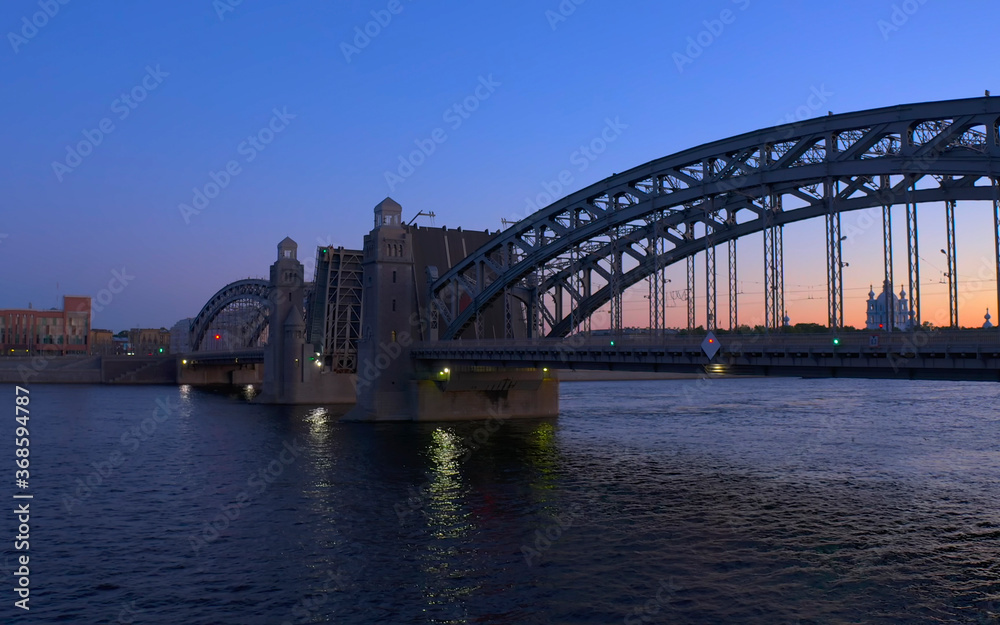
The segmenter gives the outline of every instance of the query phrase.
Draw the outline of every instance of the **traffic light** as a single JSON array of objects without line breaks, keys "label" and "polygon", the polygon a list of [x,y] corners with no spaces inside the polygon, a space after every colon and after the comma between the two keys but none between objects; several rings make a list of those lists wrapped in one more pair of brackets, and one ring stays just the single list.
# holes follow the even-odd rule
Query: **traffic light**
[{"label": "traffic light", "polygon": [[834,337],[836,338],[833,338],[833,345],[837,346],[838,345],[840,344],[840,340],[838,337]]},{"label": "traffic light", "polygon": [[613,346],[615,345],[615,341],[613,340],[610,341],[610,346],[614,347]]},{"label": "traffic light", "polygon": [[163,348],[159,348],[159,353],[163,353]]},{"label": "traffic light", "polygon": [[215,337],[216,340],[220,340],[221,339],[221,335],[220,334],[216,334]]}]

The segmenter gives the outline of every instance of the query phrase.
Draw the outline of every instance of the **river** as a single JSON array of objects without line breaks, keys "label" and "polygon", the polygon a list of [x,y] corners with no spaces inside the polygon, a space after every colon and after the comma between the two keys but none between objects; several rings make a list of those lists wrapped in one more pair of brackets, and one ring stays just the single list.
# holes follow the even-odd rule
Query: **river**
[{"label": "river", "polygon": [[[715,380],[563,383],[560,419],[444,424],[344,424],[328,409],[261,406],[233,396],[181,387],[31,386],[31,460],[30,613],[12,622],[224,624],[347,623],[351,624],[698,623],[1000,623],[1000,385],[988,383],[865,380],[719,379]],[[16,519],[7,514],[6,572],[14,572]],[[14,420],[8,435],[10,494],[14,494]],[[6,614],[20,616],[8,589]],[[13,406],[14,388],[1,387]]]}]

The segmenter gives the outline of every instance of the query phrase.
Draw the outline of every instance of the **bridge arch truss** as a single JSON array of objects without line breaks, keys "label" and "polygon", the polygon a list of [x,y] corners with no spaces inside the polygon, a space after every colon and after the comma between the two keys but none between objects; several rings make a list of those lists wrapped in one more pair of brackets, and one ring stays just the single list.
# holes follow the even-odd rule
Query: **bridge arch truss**
[{"label": "bridge arch truss", "polygon": [[[260,347],[267,342],[271,307],[270,297],[272,290],[268,281],[260,279],[245,279],[228,284],[211,297],[191,323],[190,334],[191,352],[210,351],[214,349],[228,351]],[[214,345],[215,335],[219,336],[219,346]]]},{"label": "bridge arch truss", "polygon": [[[919,307],[919,251],[917,245],[917,205],[943,201],[949,208],[949,231],[954,232],[954,204],[962,200],[993,201],[997,264],[1000,271],[1000,98],[988,97],[907,105],[823,117],[745,134],[690,149],[615,175],[556,202],[510,227],[432,282],[429,314],[439,323],[439,339],[454,339],[475,321],[478,313],[501,297],[522,299],[534,336],[566,336],[584,327],[591,314],[611,302],[611,330],[621,329],[623,291],[643,280],[650,281],[650,328],[663,328],[664,268],[686,262],[689,326],[694,324],[694,256],[705,253],[706,327],[717,327],[715,250],[725,243],[730,261],[730,325],[738,324],[734,294],[736,241],[751,234],[764,233],[765,325],[779,327],[784,316],[783,227],[796,221],[824,218],[826,225],[827,280],[830,327],[843,326],[843,302],[841,213],[882,207],[887,279],[892,283],[891,207],[905,204],[910,300]],[[957,325],[957,287],[949,287],[954,318]],[[949,238],[949,266],[954,266],[954,236]]]}]

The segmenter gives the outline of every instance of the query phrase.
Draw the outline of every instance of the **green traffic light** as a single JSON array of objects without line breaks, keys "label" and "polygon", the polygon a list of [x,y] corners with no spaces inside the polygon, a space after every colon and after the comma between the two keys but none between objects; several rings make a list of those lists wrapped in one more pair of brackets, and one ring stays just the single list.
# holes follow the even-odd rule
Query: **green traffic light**
[{"label": "green traffic light", "polygon": [[833,344],[835,345],[839,345],[840,343],[840,339],[838,338],[834,338],[833,340]]},{"label": "green traffic light", "polygon": [[614,346],[615,344],[614,340],[610,341],[610,346]]}]

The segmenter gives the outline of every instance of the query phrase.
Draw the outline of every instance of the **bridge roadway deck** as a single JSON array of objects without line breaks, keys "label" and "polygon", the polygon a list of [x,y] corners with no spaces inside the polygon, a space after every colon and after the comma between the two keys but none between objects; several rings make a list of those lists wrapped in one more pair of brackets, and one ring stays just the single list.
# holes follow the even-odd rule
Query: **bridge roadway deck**
[{"label": "bridge roadway deck", "polygon": [[413,344],[411,354],[414,360],[432,369],[447,367],[534,368],[671,372],[808,377],[853,377],[1000,381],[1000,330],[943,330],[886,333],[868,332],[849,332],[838,334],[718,334],[719,352],[710,360],[701,349],[705,335],[626,336],[621,337],[577,335],[563,339],[456,341],[421,342]]}]

